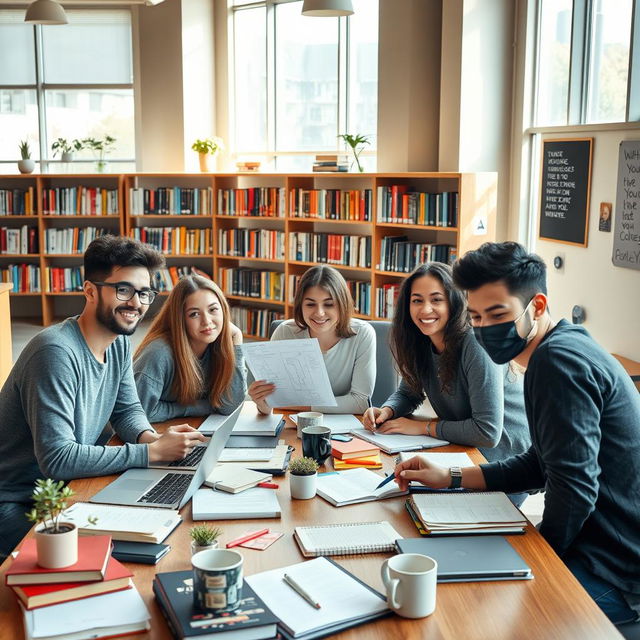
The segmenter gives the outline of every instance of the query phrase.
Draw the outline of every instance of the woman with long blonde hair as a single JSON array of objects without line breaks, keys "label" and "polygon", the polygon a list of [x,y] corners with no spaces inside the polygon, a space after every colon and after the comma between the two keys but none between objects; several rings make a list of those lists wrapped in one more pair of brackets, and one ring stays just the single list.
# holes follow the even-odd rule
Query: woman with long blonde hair
[{"label": "woman with long blonde hair", "polygon": [[245,369],[241,346],[243,333],[230,321],[229,306],[221,290],[213,281],[198,275],[191,275],[182,278],[171,292],[165,304],[156,317],[134,356],[134,376],[141,403],[150,421],[157,422],[180,417],[206,415],[212,413],[229,414],[243,401],[246,389]]}]

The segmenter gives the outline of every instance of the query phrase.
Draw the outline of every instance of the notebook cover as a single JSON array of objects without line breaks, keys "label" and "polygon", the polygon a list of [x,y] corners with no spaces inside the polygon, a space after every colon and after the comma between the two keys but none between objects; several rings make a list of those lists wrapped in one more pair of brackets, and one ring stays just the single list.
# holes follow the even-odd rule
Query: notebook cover
[{"label": "notebook cover", "polygon": [[24,585],[50,583],[83,582],[89,582],[103,579],[111,548],[111,536],[80,536],[78,540],[78,561],[74,564],[67,567],[55,569],[44,569],[37,564],[36,538],[29,538],[24,541],[17,556],[7,570],[5,576],[6,585]]},{"label": "notebook cover", "polygon": [[336,458],[343,460],[347,460],[355,458],[362,458],[379,454],[380,448],[372,444],[355,437],[349,442],[332,441],[332,455]]},{"label": "notebook cover", "polygon": [[112,556],[121,561],[128,562],[135,562],[145,564],[156,564],[171,548],[169,545],[163,544],[126,541],[114,541],[113,545]]}]

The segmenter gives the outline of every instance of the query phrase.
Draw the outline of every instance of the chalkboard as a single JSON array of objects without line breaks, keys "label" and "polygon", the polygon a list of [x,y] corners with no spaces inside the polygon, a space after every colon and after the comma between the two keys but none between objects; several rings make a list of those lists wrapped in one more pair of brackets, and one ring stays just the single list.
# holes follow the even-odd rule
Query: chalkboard
[{"label": "chalkboard", "polygon": [[543,141],[542,160],[541,198],[539,238],[587,247],[589,201],[593,137],[580,139],[556,139]]},{"label": "chalkboard", "polygon": [[612,259],[613,264],[617,266],[631,268],[640,270],[640,140],[621,141],[619,156],[617,190],[614,224],[614,237]]}]

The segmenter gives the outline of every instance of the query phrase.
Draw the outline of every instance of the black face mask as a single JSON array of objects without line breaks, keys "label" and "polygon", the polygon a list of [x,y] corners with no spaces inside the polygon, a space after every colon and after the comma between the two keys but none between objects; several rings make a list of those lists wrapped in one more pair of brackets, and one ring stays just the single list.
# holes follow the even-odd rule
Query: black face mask
[{"label": "black face mask", "polygon": [[526,312],[533,299],[533,297],[518,318],[514,320],[494,325],[475,327],[473,328],[474,334],[477,340],[487,353],[493,362],[500,364],[504,364],[512,360],[516,357],[526,348],[531,331],[535,323],[535,319],[526,338],[522,338],[517,331],[516,324]]}]

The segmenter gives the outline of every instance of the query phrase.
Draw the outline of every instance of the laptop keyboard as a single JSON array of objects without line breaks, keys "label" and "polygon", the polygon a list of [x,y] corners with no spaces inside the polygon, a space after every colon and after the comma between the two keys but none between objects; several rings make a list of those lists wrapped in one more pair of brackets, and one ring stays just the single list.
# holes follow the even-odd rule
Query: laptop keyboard
[{"label": "laptop keyboard", "polygon": [[163,504],[172,504],[180,501],[187,489],[193,476],[192,475],[175,473],[168,473],[136,502],[140,503]]},{"label": "laptop keyboard", "polygon": [[205,453],[207,447],[203,445],[204,446],[197,446],[192,449],[186,457],[180,460],[173,461],[165,466],[174,467],[197,467]]}]

